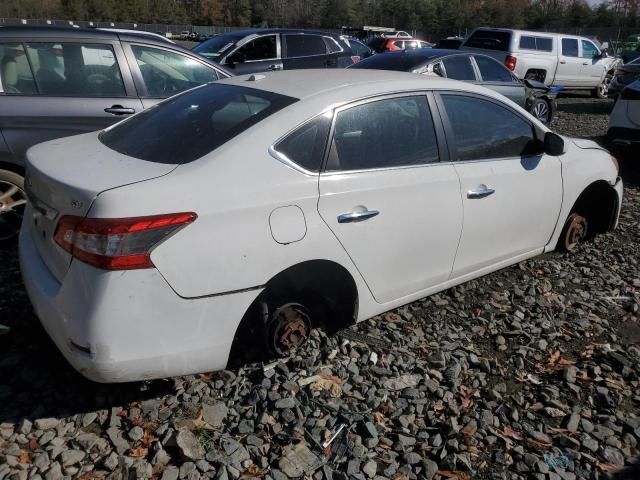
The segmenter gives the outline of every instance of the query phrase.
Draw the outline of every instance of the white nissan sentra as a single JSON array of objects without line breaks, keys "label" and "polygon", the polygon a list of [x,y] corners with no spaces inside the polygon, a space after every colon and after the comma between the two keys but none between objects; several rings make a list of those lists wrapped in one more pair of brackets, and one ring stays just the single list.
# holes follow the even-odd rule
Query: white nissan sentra
[{"label": "white nissan sentra", "polygon": [[29,150],[26,188],[29,200],[20,239],[20,257],[25,284],[38,317],[65,357],[82,375],[99,382],[120,382],[223,369],[236,353],[254,348],[277,356],[302,343],[315,326],[342,327],[558,247],[569,250],[582,240],[616,227],[623,190],[615,159],[591,141],[559,137],[511,101],[487,89],[450,80],[367,70],[311,70],[236,77],[190,90],[103,131],[47,142]]}]

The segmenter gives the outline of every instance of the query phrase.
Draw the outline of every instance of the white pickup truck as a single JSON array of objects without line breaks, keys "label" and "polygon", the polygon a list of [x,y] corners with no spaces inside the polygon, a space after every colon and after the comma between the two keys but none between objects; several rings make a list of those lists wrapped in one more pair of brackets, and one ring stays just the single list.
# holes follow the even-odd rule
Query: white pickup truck
[{"label": "white pickup truck", "polygon": [[563,34],[480,27],[476,29],[465,40],[459,49],[470,51],[479,51],[492,56],[502,62],[517,76],[522,79],[533,79],[544,83],[549,86],[562,87],[573,90],[591,90],[598,98],[606,98],[608,94],[608,87],[614,71],[620,60],[609,56],[588,38]]}]

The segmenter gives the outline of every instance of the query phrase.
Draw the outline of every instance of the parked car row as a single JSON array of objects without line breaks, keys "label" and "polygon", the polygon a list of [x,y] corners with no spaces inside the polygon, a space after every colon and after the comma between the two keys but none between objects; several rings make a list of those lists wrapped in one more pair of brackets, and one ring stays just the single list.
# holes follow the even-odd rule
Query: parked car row
[{"label": "parked car row", "polygon": [[351,66],[350,68],[387,70],[402,71],[427,75],[433,75],[478,84],[493,90],[505,96],[527,110],[544,123],[550,123],[554,116],[556,108],[555,97],[543,84],[529,80],[521,81],[504,66],[493,58],[483,54],[430,48],[379,54]]},{"label": "parked car row", "polygon": [[348,37],[320,32],[288,30],[255,30],[215,36],[190,51],[147,35],[79,29],[0,28],[0,225],[10,237],[20,226],[20,262],[27,291],[39,319],[66,359],[87,378],[104,382],[120,382],[223,369],[231,358],[250,349],[282,356],[305,341],[314,327],[339,328],[549,250],[573,250],[579,242],[616,227],[623,191],[616,160],[593,142],[562,137],[545,127],[546,117],[523,110],[549,93],[544,85],[518,79],[496,59],[477,52],[419,49],[371,55]]},{"label": "parked car row", "polygon": [[640,145],[640,78],[625,86],[620,93],[617,99],[611,114],[608,132],[607,136],[614,148],[637,149]]}]

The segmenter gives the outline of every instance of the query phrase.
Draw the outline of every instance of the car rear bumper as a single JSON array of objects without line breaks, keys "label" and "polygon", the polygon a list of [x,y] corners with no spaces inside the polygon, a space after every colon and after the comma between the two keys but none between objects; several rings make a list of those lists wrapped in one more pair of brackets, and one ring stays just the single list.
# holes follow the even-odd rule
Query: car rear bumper
[{"label": "car rear bumper", "polygon": [[99,270],[78,261],[73,262],[62,283],[58,282],[45,265],[32,238],[30,227],[25,223],[20,235],[20,261],[24,283],[35,311],[45,329],[70,364],[85,377],[98,382],[123,382],[166,377],[221,369],[226,367],[232,342],[241,318],[260,291],[256,290],[194,299],[185,299],[178,296],[156,269],[111,272]]}]

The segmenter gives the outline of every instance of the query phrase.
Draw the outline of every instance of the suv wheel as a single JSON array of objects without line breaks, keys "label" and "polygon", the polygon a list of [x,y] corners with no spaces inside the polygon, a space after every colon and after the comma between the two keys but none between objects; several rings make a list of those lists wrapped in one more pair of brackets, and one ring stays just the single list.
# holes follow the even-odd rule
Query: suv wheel
[{"label": "suv wheel", "polygon": [[14,172],[6,170],[0,170],[0,242],[8,242],[14,240],[17,236],[19,232],[26,203],[26,196],[24,188],[24,178],[20,175]]}]

